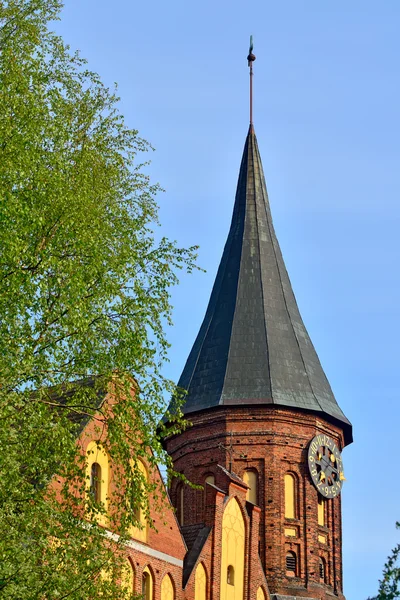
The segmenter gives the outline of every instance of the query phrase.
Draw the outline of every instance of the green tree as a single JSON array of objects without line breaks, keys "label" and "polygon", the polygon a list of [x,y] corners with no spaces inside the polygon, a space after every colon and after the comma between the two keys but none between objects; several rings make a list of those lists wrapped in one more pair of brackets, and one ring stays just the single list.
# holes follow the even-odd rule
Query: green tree
[{"label": "green tree", "polygon": [[[379,582],[378,594],[370,600],[394,600],[400,598],[400,568],[399,564],[400,554],[400,544],[397,544],[393,549],[386,562],[383,569],[382,578]],[[395,526],[400,530],[400,524],[398,521]]]},{"label": "green tree", "polygon": [[[171,322],[170,288],[177,283],[178,269],[193,270],[196,248],[181,249],[166,238],[158,239],[152,231],[159,211],[154,197],[160,188],[150,182],[137,158],[151,147],[127,126],[118,110],[118,97],[103,85],[99,77],[48,28],[52,21],[59,18],[61,3],[57,0],[0,0],[0,475],[0,596],[7,599],[106,598],[124,597],[118,583],[122,561],[117,545],[105,542],[103,529],[96,523],[102,510],[87,493],[86,502],[92,524],[84,526],[80,509],[87,484],[84,464],[75,441],[83,423],[97,413],[103,417],[98,426],[105,436],[103,443],[115,464],[124,466],[125,472],[118,468],[113,472],[121,491],[113,500],[119,515],[120,548],[129,527],[136,523],[137,507],[147,504],[137,460],[152,448],[152,461],[168,464],[156,429],[165,406],[163,397],[175,392],[173,384],[161,375],[168,349],[165,326]],[[102,411],[99,401],[111,384],[118,401],[111,411]],[[62,504],[50,489],[56,477],[61,483]],[[132,373],[135,379],[136,393],[132,394]]]}]

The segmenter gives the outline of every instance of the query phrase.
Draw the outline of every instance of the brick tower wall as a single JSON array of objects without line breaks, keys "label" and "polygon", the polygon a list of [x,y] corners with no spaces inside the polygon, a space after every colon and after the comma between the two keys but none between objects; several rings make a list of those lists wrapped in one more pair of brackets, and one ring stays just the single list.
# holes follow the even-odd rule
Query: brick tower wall
[{"label": "brick tower wall", "polygon": [[[217,488],[222,471],[217,468],[218,463],[229,470],[231,461],[233,471],[242,478],[245,470],[250,469],[257,473],[258,485],[258,504],[261,510],[260,523],[259,552],[271,594],[279,594],[322,599],[335,597],[343,598],[341,510],[341,496],[326,501],[326,526],[318,526],[318,493],[309,475],[307,456],[309,442],[316,435],[324,433],[333,439],[341,451],[344,445],[343,433],[340,428],[322,419],[317,415],[273,407],[231,407],[199,412],[190,416],[192,426],[182,433],[167,440],[166,447],[174,462],[175,469],[183,474],[193,483],[203,485],[206,477],[213,474]],[[204,522],[206,518],[206,494],[204,490],[196,490],[185,484],[183,495],[183,523],[187,525]],[[285,519],[284,475],[290,471],[296,478],[296,519]],[[296,552],[298,569],[296,578],[286,573],[286,555],[288,551]],[[181,483],[174,480],[170,490],[172,502],[180,515]],[[320,557],[326,562],[326,583],[321,583],[319,568]]]}]

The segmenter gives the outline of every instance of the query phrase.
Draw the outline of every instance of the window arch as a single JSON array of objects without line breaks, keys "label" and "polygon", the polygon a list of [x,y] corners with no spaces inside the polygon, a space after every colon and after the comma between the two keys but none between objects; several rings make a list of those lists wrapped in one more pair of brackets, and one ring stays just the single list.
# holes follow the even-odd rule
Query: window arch
[{"label": "window arch", "polygon": [[175,596],[174,588],[172,580],[170,575],[166,574],[163,578],[161,585],[161,600],[174,600]]},{"label": "window arch", "polygon": [[296,518],[296,480],[295,476],[291,473],[286,473],[284,477],[284,485],[285,507],[285,518],[292,519]]},{"label": "window arch", "polygon": [[288,551],[286,555],[286,575],[290,577],[293,577],[297,576],[297,557],[294,551]]},{"label": "window arch", "polygon": [[204,567],[202,563],[199,563],[196,569],[195,574],[195,600],[206,600],[207,586],[207,575]]},{"label": "window arch", "polygon": [[142,582],[141,591],[143,600],[153,600],[153,576],[149,568],[145,567],[142,574]]},{"label": "window arch", "polygon": [[319,493],[318,500],[318,525],[323,526],[325,526],[326,518],[325,511],[326,513],[326,507],[325,500]]},{"label": "window arch", "polygon": [[[90,441],[86,449],[87,464],[86,468],[87,492],[96,504],[102,504],[106,512],[108,508],[109,474],[109,460],[107,454],[102,446],[95,441]],[[98,523],[105,525],[107,522],[106,515],[99,513],[98,518]]]},{"label": "window arch", "polygon": [[[140,505],[135,512],[135,517],[139,523],[138,526],[132,526],[130,529],[130,536],[138,540],[146,542],[148,534],[148,524],[146,519],[145,508],[145,499],[143,499]],[[139,470],[141,479],[140,484],[142,487],[142,492],[146,493],[144,486],[148,481],[149,478],[147,469],[144,463],[139,459],[137,459],[137,467]],[[131,465],[134,469],[133,461]]]},{"label": "window arch", "polygon": [[319,562],[319,573],[320,583],[327,583],[327,577],[326,562],[324,558],[322,557],[320,557]]},{"label": "window arch", "polygon": [[249,489],[247,490],[246,495],[246,500],[254,504],[258,504],[258,481],[257,472],[254,470],[244,470],[243,480],[247,485]]},{"label": "window arch", "polygon": [[234,586],[235,584],[235,571],[233,565],[228,565],[227,572],[227,583],[230,585]]}]

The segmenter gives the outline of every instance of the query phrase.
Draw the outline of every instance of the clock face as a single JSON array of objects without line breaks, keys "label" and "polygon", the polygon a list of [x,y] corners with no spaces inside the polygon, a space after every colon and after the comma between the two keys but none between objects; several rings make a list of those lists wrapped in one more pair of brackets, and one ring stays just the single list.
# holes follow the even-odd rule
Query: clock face
[{"label": "clock face", "polygon": [[318,491],[326,498],[333,498],[340,494],[344,478],[342,458],[339,449],[331,438],[324,434],[318,434],[310,443],[308,453],[308,464],[312,480]]}]

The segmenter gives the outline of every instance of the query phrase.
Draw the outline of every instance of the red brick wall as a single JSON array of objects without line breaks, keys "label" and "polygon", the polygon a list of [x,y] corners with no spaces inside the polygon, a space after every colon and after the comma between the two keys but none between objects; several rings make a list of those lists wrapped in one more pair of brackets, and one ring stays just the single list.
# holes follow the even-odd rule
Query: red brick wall
[{"label": "red brick wall", "polygon": [[[167,440],[166,445],[168,451],[173,458],[176,469],[184,474],[194,483],[203,485],[206,474],[214,473],[215,485],[221,487],[222,475],[216,464],[229,468],[230,455],[227,449],[232,442],[233,450],[232,456],[233,471],[242,477],[245,469],[251,468],[257,470],[259,483],[258,500],[260,508],[260,553],[270,592],[298,596],[325,598],[332,596],[342,597],[341,502],[340,497],[327,501],[328,517],[327,527],[319,527],[317,520],[318,494],[308,473],[307,450],[310,440],[316,435],[323,432],[330,436],[342,450],[344,442],[342,430],[315,415],[273,407],[253,407],[249,408],[233,407],[209,410],[191,416],[192,426],[180,435]],[[192,524],[205,521],[205,493],[186,486],[184,493],[184,524]],[[283,478],[287,471],[294,473],[298,478],[297,495],[297,519],[286,520],[284,516],[284,493]],[[285,559],[288,548],[297,552],[299,570],[298,577],[293,578],[286,576]],[[321,584],[319,577],[319,556],[326,558],[328,579],[327,585]],[[284,527],[296,528],[297,538],[285,537]],[[172,503],[176,504],[176,483],[171,488]],[[327,543],[322,545],[318,540],[318,533],[326,535]]]},{"label": "red brick wall", "polygon": [[[162,505],[162,510],[155,509],[156,505],[160,505],[160,502],[154,501],[150,503],[150,517],[154,527],[149,527],[147,545],[156,550],[170,554],[179,559],[183,560],[186,552],[186,548],[181,535],[174,510],[167,495]],[[84,454],[90,441],[98,439],[99,420],[102,416],[98,415],[96,420],[90,421],[81,434],[79,440]],[[160,496],[161,489],[165,489],[159,470],[146,464],[149,474],[150,482],[157,482],[158,490],[157,495]],[[113,494],[114,484],[112,475],[113,473],[112,467],[109,472],[110,476],[109,494]]]},{"label": "red brick wall", "polygon": [[128,553],[129,558],[134,570],[135,575],[134,592],[141,595],[142,589],[142,578],[144,569],[148,567],[153,577],[153,600],[161,600],[161,585],[164,575],[169,574],[172,580],[174,587],[176,600],[184,600],[186,597],[182,589],[182,568],[171,564],[167,562],[147,555],[139,551],[130,549]]}]

